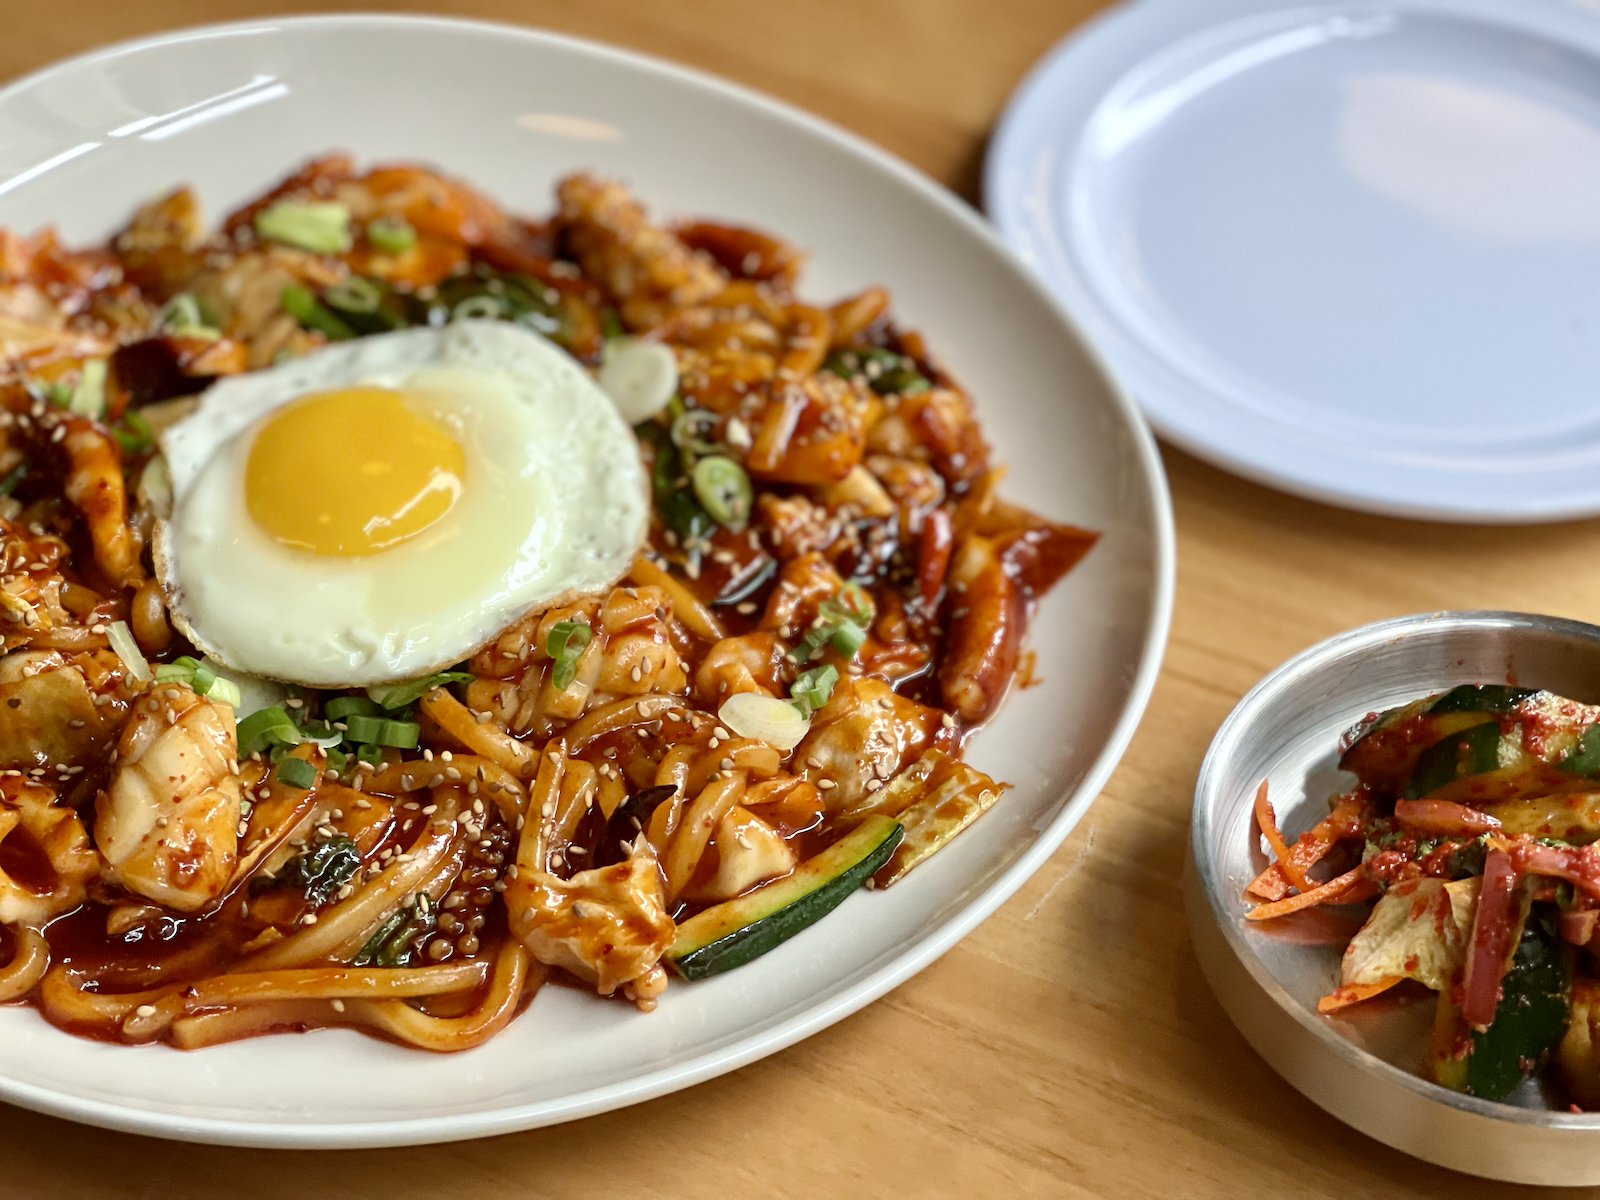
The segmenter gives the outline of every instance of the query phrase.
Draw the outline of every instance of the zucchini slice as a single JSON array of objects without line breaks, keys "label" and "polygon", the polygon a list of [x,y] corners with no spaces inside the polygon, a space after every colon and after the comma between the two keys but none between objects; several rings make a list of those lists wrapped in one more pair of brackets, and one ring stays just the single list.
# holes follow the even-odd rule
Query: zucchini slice
[{"label": "zucchini slice", "polygon": [[706,910],[679,926],[675,940],[665,958],[684,979],[696,980],[736,968],[762,955],[832,911],[888,861],[904,834],[903,826],[892,818],[881,815],[870,817],[840,841],[799,865],[792,874]]}]

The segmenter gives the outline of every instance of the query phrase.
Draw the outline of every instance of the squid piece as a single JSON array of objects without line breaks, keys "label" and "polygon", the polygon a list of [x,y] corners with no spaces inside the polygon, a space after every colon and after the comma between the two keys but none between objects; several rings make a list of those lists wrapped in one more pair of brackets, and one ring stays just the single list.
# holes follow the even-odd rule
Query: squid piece
[{"label": "squid piece", "polygon": [[120,450],[107,433],[88,418],[75,417],[64,422],[67,431],[62,442],[69,464],[64,490],[67,499],[79,509],[86,521],[98,566],[112,581],[134,587],[146,578],[140,559],[142,540],[130,523]]},{"label": "squid piece", "polygon": [[106,880],[171,909],[183,912],[199,911],[220,897],[231,877],[236,863],[241,794],[234,715],[230,706],[199,695],[181,684],[160,684],[138,703],[118,742],[118,774],[96,800],[95,840],[107,863]]},{"label": "squid piece", "polygon": [[794,761],[802,765],[800,777],[823,788],[830,814],[848,812],[882,787],[928,746],[941,723],[940,712],[899,695],[880,679],[846,676],[840,679],[828,703],[814,716],[811,730],[794,752]]},{"label": "squid piece", "polygon": [[512,932],[540,963],[563,968],[594,986],[601,995],[609,995],[625,985],[654,987],[661,957],[671,944],[676,928],[666,911],[660,868],[647,839],[637,839],[626,862],[580,872],[565,880],[543,871],[520,870],[505,892]]},{"label": "squid piece", "polygon": [[791,560],[783,566],[760,623],[761,630],[774,631],[787,641],[803,636],[818,615],[818,608],[821,603],[839,594],[844,585],[843,579],[828,560],[819,553],[811,553]]},{"label": "squid piece", "polygon": [[759,632],[718,641],[707,653],[695,672],[694,692],[697,702],[709,710],[715,711],[727,697],[741,693],[758,692],[771,696],[780,696],[783,691],[783,665],[787,647],[771,632]]},{"label": "squid piece", "polygon": [[715,873],[702,885],[693,889],[688,898],[713,903],[734,898],[758,884],[790,874],[799,861],[797,853],[771,825],[737,803],[723,817],[712,840],[717,866]]},{"label": "squid piece", "polygon": [[709,256],[696,252],[667,230],[649,222],[642,208],[620,184],[577,173],[558,184],[559,220],[568,243],[587,275],[597,280],[620,307],[622,319],[630,329],[645,330],[660,324],[676,309],[705,302],[723,290],[726,280]]},{"label": "squid piece", "polygon": [[57,915],[77,907],[85,900],[87,885],[98,869],[98,858],[74,809],[56,804],[56,793],[51,787],[10,776],[0,780],[0,845],[6,850],[4,867],[0,867],[0,924],[18,924],[36,927]]},{"label": "squid piece", "polygon": [[29,769],[39,766],[87,767],[100,762],[131,704],[122,664],[110,650],[67,656],[54,651],[18,651],[0,660],[0,768]]}]

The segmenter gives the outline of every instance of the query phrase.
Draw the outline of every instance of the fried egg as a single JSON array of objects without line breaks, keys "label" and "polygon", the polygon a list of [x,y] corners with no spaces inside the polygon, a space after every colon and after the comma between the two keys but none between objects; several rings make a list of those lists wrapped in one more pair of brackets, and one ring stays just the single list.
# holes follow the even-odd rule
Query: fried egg
[{"label": "fried egg", "polygon": [[204,653],[240,672],[316,687],[363,686],[415,678],[460,662],[527,614],[608,586],[624,575],[643,540],[649,512],[646,483],[634,436],[605,393],[566,352],[530,330],[497,321],[467,321],[340,342],[274,368],[221,380],[208,390],[196,411],[162,435],[174,495],[172,512],[155,530],[155,559],[174,622]]}]

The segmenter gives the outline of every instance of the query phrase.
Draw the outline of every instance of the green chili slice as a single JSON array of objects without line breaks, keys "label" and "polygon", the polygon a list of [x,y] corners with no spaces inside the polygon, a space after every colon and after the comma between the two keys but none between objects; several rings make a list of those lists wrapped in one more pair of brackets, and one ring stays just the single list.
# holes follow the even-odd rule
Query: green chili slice
[{"label": "green chili slice", "polygon": [[417,239],[416,230],[403,218],[395,216],[377,217],[368,222],[365,228],[366,238],[373,248],[384,254],[398,255],[411,248]]},{"label": "green chili slice", "polygon": [[754,495],[752,483],[743,468],[733,460],[719,455],[711,455],[700,459],[696,464],[692,476],[693,489],[704,510],[720,524],[736,532],[741,531],[747,523],[752,509]]}]

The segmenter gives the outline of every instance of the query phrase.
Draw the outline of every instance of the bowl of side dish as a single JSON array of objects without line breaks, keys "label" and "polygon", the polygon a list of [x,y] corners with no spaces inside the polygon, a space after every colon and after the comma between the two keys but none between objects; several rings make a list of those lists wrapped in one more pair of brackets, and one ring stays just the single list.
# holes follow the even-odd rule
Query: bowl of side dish
[{"label": "bowl of side dish", "polygon": [[[1236,1027],[1277,1072],[1332,1116],[1397,1149],[1456,1170],[1510,1182],[1573,1186],[1600,1183],[1600,1115],[1577,1107],[1586,1085],[1587,1014],[1576,1007],[1570,1039],[1565,1004],[1584,1005],[1590,942],[1563,912],[1589,907],[1581,865],[1595,854],[1583,825],[1590,792],[1582,741],[1600,700],[1600,626],[1538,615],[1474,611],[1420,614],[1367,625],[1319,643],[1272,671],[1246,695],[1218,730],[1197,780],[1186,887],[1188,925],[1203,972]],[[1491,1080],[1490,1062],[1509,1034],[1531,1035],[1503,1017],[1514,1010],[1549,1016],[1537,1037],[1499,1057],[1510,1076]],[[1509,943],[1477,918],[1500,883],[1511,904]],[[1537,952],[1560,1000],[1518,991]],[[1581,814],[1519,824],[1519,805]],[[1489,1011],[1471,1025],[1459,1013],[1485,1001]]]}]

